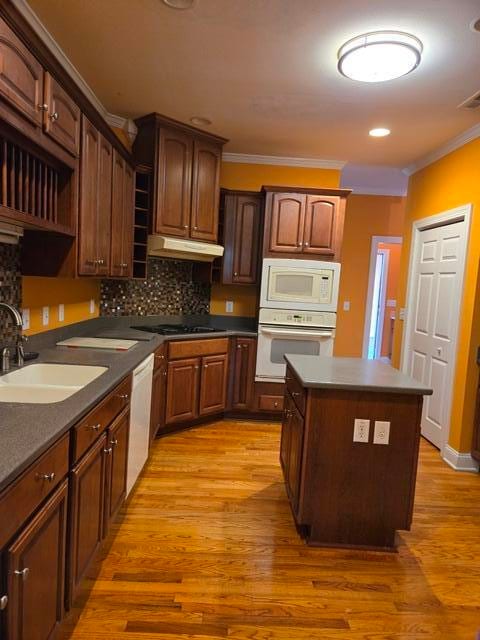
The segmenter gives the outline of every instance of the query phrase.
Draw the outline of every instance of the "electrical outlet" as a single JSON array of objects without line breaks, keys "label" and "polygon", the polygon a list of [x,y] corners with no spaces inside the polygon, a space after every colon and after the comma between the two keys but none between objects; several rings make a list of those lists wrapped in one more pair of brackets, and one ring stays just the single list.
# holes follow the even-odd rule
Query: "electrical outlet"
[{"label": "electrical outlet", "polygon": [[354,428],[353,441],[356,442],[368,443],[369,439],[370,420],[364,419],[354,419]]},{"label": "electrical outlet", "polygon": [[22,311],[22,329],[27,331],[30,327],[30,312],[29,308],[24,308]]},{"label": "electrical outlet", "polygon": [[405,308],[400,308],[399,313],[399,320],[405,320],[405,316],[406,310]]},{"label": "electrical outlet", "polygon": [[346,311],[350,311],[350,301],[347,300],[343,302],[343,310]]},{"label": "electrical outlet", "polygon": [[388,445],[389,443],[390,426],[390,422],[386,421],[375,421],[374,428],[374,444]]},{"label": "electrical outlet", "polygon": [[95,300],[93,299],[91,299],[89,305],[89,310],[90,314],[94,314],[95,312]]},{"label": "electrical outlet", "polygon": [[49,308],[48,306],[44,306],[43,308],[42,306],[42,322],[43,326],[48,326],[49,322]]},{"label": "electrical outlet", "polygon": [[58,320],[59,322],[63,322],[65,319],[65,305],[63,304],[59,304],[58,307]]},{"label": "electrical outlet", "polygon": [[395,308],[396,306],[396,300],[394,299],[388,299],[386,303],[386,306],[391,308]]},{"label": "electrical outlet", "polygon": [[234,304],[233,301],[226,301],[226,305],[225,305],[227,314],[228,313],[233,313],[233,308]]}]

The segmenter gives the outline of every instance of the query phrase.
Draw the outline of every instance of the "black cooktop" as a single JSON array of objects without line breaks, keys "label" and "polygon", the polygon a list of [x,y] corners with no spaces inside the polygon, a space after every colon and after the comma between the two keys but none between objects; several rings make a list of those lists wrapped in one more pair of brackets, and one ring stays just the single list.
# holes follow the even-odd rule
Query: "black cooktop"
[{"label": "black cooktop", "polygon": [[164,335],[196,334],[197,333],[209,333],[213,332],[226,331],[225,329],[218,329],[213,327],[182,325],[164,324],[162,325],[153,325],[133,326],[130,328],[142,331]]}]

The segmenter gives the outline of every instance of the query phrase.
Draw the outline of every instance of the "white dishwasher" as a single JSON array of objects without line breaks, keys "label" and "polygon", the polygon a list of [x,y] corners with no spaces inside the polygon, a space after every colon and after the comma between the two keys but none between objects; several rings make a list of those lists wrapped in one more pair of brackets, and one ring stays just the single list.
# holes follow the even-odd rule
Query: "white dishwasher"
[{"label": "white dishwasher", "polygon": [[151,401],[154,355],[150,354],[133,372],[130,417],[130,428],[128,452],[127,485],[127,495],[130,493],[148,457],[150,426]]}]

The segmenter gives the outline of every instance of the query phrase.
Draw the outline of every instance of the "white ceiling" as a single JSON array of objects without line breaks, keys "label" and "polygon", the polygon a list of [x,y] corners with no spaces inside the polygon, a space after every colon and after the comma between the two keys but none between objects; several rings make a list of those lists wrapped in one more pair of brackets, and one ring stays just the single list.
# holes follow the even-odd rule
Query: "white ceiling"
[{"label": "white ceiling", "polygon": [[[480,88],[480,35],[469,28],[471,21],[480,18],[480,1],[472,0],[196,0],[193,10],[178,11],[167,8],[160,0],[29,0],[30,5],[110,113],[134,118],[154,110],[186,122],[193,116],[204,116],[213,121],[210,130],[231,139],[225,150],[240,153],[310,157],[403,167],[428,154],[459,133],[480,122],[480,110],[469,112],[456,107]],[[376,29],[397,29],[413,33],[424,42],[424,55],[420,67],[408,76],[382,84],[362,84],[346,79],[336,71],[336,52],[343,42],[356,35]],[[368,129],[385,125],[393,131],[387,139],[369,139]]]}]

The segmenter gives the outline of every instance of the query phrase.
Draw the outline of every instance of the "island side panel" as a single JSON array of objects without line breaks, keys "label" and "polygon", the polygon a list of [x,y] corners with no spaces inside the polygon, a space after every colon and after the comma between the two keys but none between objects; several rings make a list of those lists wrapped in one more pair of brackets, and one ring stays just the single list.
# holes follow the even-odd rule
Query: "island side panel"
[{"label": "island side panel", "polygon": [[[337,390],[309,389],[302,485],[301,521],[310,525],[309,544],[380,548],[393,548],[396,529],[410,529],[414,497],[419,444],[422,396],[390,393]],[[390,421],[391,425],[389,445],[373,444],[374,420]],[[354,418],[371,420],[369,443],[353,443]]]}]

